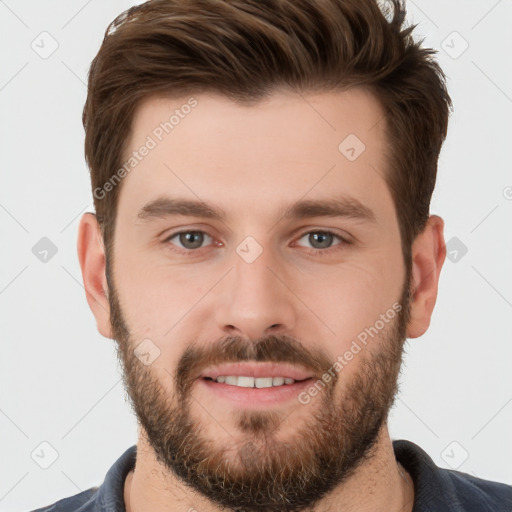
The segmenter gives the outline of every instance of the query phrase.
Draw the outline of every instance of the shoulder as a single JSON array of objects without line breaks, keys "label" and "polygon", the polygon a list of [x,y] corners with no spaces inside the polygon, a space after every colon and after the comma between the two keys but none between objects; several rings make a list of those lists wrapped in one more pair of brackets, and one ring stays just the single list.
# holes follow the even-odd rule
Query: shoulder
[{"label": "shoulder", "polygon": [[397,440],[392,442],[396,459],[405,467],[413,479],[415,487],[415,512],[432,511],[461,512],[497,512],[512,511],[512,486],[506,484],[483,479],[460,471],[438,467],[427,453],[417,445],[407,440]]},{"label": "shoulder", "polygon": [[31,511],[32,512],[85,512],[92,511],[95,503],[98,489],[98,487],[94,487],[77,494],[60,500],[50,505]]},{"label": "shoulder", "polygon": [[123,496],[124,488],[124,484],[126,476],[135,465],[137,451],[136,444],[126,450],[111,467],[108,471],[101,486],[96,486],[69,497],[60,500],[50,505],[31,511],[32,512],[90,512],[107,511],[111,512],[118,511],[124,511],[124,500]]},{"label": "shoulder", "polygon": [[444,469],[439,470],[445,472],[452,482],[455,489],[456,494],[464,509],[470,511],[477,510],[474,506],[475,502],[487,507],[480,510],[486,510],[500,512],[506,510],[512,511],[512,486],[505,484],[476,477],[459,471]]}]

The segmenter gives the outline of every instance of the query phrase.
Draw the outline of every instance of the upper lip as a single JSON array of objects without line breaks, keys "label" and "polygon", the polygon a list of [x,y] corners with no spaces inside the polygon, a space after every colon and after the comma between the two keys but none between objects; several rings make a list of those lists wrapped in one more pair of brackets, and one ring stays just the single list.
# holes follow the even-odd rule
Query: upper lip
[{"label": "upper lip", "polygon": [[297,381],[313,377],[311,373],[304,369],[290,364],[276,363],[226,363],[216,366],[210,367],[202,371],[199,377],[204,378],[208,377],[214,380],[220,376],[250,376],[255,378],[262,377],[278,377],[291,378]]}]

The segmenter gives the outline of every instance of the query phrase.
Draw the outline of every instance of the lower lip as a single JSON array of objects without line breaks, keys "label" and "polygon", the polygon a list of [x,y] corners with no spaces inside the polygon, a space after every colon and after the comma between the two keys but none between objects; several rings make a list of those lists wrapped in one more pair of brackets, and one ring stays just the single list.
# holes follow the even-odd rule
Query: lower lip
[{"label": "lower lip", "polygon": [[211,380],[200,378],[199,384],[210,392],[219,397],[235,403],[245,408],[250,408],[254,406],[266,406],[280,404],[293,400],[298,400],[299,394],[311,385],[312,379],[308,379],[291,384],[266,388],[247,388],[221,383]]}]

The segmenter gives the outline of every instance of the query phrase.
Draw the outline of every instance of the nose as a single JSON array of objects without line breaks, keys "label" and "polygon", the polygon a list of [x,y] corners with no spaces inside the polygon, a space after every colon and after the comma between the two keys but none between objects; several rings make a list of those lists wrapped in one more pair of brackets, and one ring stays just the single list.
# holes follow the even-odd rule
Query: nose
[{"label": "nose", "polygon": [[255,339],[273,334],[280,334],[289,333],[294,330],[297,318],[296,306],[299,301],[295,300],[283,265],[273,256],[269,250],[265,250],[256,260],[249,263],[236,254],[234,258],[234,267],[224,279],[216,297],[215,312],[217,326],[225,333],[232,336],[239,336]]}]

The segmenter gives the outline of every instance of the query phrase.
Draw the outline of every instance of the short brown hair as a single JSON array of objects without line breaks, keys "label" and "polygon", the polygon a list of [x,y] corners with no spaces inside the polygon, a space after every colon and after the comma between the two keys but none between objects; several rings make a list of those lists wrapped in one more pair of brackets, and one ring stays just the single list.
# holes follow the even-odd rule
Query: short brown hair
[{"label": "short brown hair", "polygon": [[[203,92],[217,92],[237,102],[253,104],[269,95],[279,87],[299,92],[345,90],[352,87],[363,87],[373,93],[384,109],[388,147],[386,179],[396,207],[405,262],[410,263],[412,241],[423,229],[428,218],[430,202],[436,179],[439,152],[446,135],[451,100],[446,89],[444,74],[432,57],[435,52],[414,41],[411,34],[416,25],[404,28],[405,6],[401,0],[388,1],[389,12],[383,12],[375,0],[151,0],[121,13],[107,28],[102,45],[90,68],[87,99],[83,111],[83,122],[85,130],[85,156],[90,169],[93,191],[107,183],[121,165],[121,160],[130,132],[134,111],[143,99],[155,95],[174,97]],[[102,198],[94,197],[94,203],[108,257],[112,247],[118,198],[122,182]]]}]

